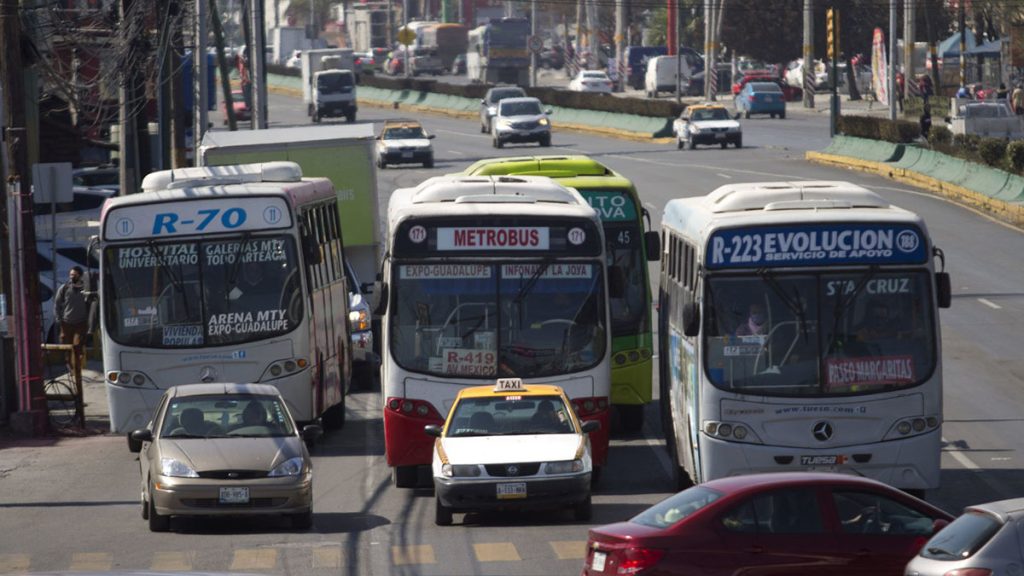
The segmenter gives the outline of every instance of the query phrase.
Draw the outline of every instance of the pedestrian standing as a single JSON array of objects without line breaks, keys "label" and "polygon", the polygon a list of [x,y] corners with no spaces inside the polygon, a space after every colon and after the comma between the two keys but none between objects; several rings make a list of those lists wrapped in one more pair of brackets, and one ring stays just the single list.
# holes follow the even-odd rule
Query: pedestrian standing
[{"label": "pedestrian standing", "polygon": [[905,78],[903,72],[897,72],[895,77],[896,83],[897,95],[897,99],[900,112],[903,112],[904,107],[905,89]]},{"label": "pedestrian standing", "polygon": [[1008,100],[1009,91],[1004,83],[1000,83],[999,87],[996,93],[996,99],[1005,101]]},{"label": "pedestrian standing", "polygon": [[1024,89],[1018,84],[1014,89],[1011,96],[1011,104],[1015,113],[1018,115],[1024,115]]},{"label": "pedestrian standing", "polygon": [[932,123],[932,120],[930,112],[930,105],[926,103],[923,108],[922,114],[920,118],[920,129],[922,137],[927,141]]},{"label": "pedestrian standing", "polygon": [[919,86],[922,97],[925,104],[928,104],[930,98],[934,93],[931,77],[926,74],[920,77]]},{"label": "pedestrian standing", "polygon": [[68,281],[60,286],[55,294],[54,307],[55,318],[60,325],[60,343],[72,345],[71,364],[72,373],[76,373],[84,367],[84,345],[88,331],[89,299],[91,295],[85,291],[82,267],[74,266],[69,272]]}]

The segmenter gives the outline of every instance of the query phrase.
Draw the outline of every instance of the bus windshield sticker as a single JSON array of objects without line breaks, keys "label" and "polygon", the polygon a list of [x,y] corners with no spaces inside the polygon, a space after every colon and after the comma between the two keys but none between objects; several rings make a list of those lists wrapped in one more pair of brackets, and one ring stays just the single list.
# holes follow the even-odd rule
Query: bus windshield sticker
[{"label": "bus windshield sticker", "polygon": [[[593,277],[592,265],[579,263],[551,263],[539,278],[546,279],[589,279]],[[530,277],[537,271],[539,264],[507,264],[502,266],[502,278],[507,279],[521,277]]]},{"label": "bus windshield sticker", "polygon": [[118,249],[118,268],[125,269],[156,268],[162,264],[166,266],[195,265],[199,262],[195,243],[186,243],[184,244],[173,244],[153,245],[158,250],[159,255],[153,253],[149,246],[141,246],[123,247]]},{"label": "bus windshield sticker", "polygon": [[913,383],[916,379],[913,357],[908,356],[893,356],[850,358],[831,358],[826,361],[826,385],[828,389],[847,388],[859,386],[869,386]]},{"label": "bus windshield sticker", "polygon": [[492,267],[488,265],[464,264],[436,264],[432,265],[400,265],[400,279],[488,279],[492,277]]},{"label": "bus windshield sticker", "polygon": [[210,265],[229,265],[235,263],[237,254],[245,243],[245,251],[241,259],[241,263],[270,262],[282,262],[287,260],[284,241],[281,237],[272,239],[252,240],[245,242],[234,241],[210,243],[205,246],[206,263]]},{"label": "bus windshield sticker", "polygon": [[762,349],[762,345],[728,345],[723,347],[723,356],[728,357],[742,357],[757,356]]},{"label": "bus windshield sticker", "polygon": [[896,264],[923,263],[927,261],[927,246],[919,230],[911,225],[870,224],[859,225],[847,224],[717,230],[709,239],[706,257],[706,267],[713,268],[754,267],[767,265],[794,266],[849,264]]},{"label": "bus windshield sticker", "polygon": [[637,214],[635,205],[625,193],[618,191],[602,191],[580,190],[582,195],[597,212],[602,222],[631,222],[637,220]]},{"label": "bus windshield sticker", "polygon": [[208,329],[210,336],[220,336],[236,334],[254,334],[286,331],[289,326],[289,322],[285,315],[286,311],[282,309],[261,310],[254,313],[250,311],[215,314],[211,315],[208,324]]},{"label": "bus windshield sticker", "polygon": [[193,346],[202,345],[204,341],[201,325],[192,324],[190,325],[171,325],[163,327],[162,342],[163,346]]},{"label": "bus windshield sticker", "polygon": [[442,355],[443,365],[442,373],[448,375],[471,376],[492,376],[496,374],[497,360],[495,352],[458,348],[443,349]]},{"label": "bus windshield sticker", "polygon": [[548,227],[470,227],[448,228],[443,227],[437,229],[437,250],[548,250],[550,246],[550,231]]}]

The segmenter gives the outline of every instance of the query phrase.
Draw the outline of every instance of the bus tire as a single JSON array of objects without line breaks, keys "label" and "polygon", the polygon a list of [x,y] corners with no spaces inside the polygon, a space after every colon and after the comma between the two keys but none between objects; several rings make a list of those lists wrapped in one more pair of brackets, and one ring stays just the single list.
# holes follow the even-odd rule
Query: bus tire
[{"label": "bus tire", "polygon": [[346,394],[343,393],[341,402],[327,409],[320,418],[326,430],[338,430],[344,427],[346,419]]},{"label": "bus tire", "polygon": [[435,524],[439,526],[450,526],[453,521],[453,513],[451,509],[443,505],[439,497],[435,497]]},{"label": "bus tire", "polygon": [[416,466],[396,466],[392,468],[392,481],[395,488],[412,488],[416,487],[418,478],[418,471]]},{"label": "bus tire", "polygon": [[621,405],[617,406],[621,428],[623,432],[630,433],[635,433],[642,430],[644,421],[644,405]]}]

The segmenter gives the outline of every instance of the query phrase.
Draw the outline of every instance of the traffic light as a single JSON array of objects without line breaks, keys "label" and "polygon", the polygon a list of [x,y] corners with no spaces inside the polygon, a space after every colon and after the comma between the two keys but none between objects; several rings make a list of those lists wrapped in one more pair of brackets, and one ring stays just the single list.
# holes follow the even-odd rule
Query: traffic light
[{"label": "traffic light", "polygon": [[834,62],[836,56],[835,51],[837,30],[835,24],[835,18],[836,12],[834,8],[829,8],[826,13],[827,37],[827,55],[829,59]]}]

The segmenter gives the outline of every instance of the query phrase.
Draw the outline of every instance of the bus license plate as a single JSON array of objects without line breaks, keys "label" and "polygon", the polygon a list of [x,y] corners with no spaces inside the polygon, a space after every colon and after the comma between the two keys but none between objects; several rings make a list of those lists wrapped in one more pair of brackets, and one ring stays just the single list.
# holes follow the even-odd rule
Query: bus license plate
[{"label": "bus license plate", "polygon": [[499,500],[506,499],[525,499],[527,496],[526,482],[518,482],[516,483],[501,483],[497,484],[497,497]]},{"label": "bus license plate", "polygon": [[221,487],[219,490],[219,502],[222,504],[245,504],[249,502],[249,487]]},{"label": "bus license plate", "polygon": [[801,456],[801,466],[821,467],[836,466],[839,462],[839,457],[835,455],[819,455],[815,456]]},{"label": "bus license plate", "polygon": [[595,551],[593,557],[591,565],[591,569],[596,572],[603,572],[605,568],[606,560],[606,553],[597,551]]}]

